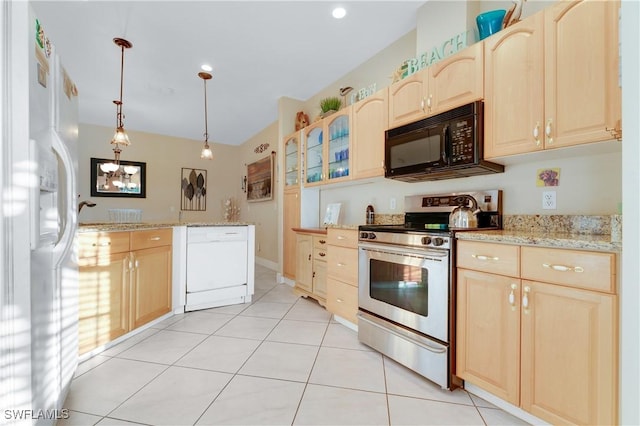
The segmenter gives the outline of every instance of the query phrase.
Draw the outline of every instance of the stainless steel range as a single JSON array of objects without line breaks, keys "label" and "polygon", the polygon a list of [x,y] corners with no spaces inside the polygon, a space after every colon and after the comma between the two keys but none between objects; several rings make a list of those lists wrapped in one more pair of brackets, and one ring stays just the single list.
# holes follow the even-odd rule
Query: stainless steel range
[{"label": "stainless steel range", "polygon": [[[455,286],[453,280],[455,252],[455,232],[501,227],[501,190],[492,190],[445,194],[405,196],[405,219],[403,225],[368,225],[359,227],[359,290],[358,335],[361,342],[375,349],[447,389],[453,389],[452,375],[455,359]],[[461,209],[470,198],[465,196],[473,197],[478,207],[473,222],[478,224],[476,228],[449,228],[449,221],[452,211]]]}]

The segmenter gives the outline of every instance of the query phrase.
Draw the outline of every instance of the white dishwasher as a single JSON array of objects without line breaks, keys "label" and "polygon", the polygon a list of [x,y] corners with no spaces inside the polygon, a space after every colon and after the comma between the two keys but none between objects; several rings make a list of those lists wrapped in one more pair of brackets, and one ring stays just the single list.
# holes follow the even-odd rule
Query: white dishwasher
[{"label": "white dishwasher", "polygon": [[186,279],[186,298],[185,311],[189,311],[233,304],[250,302],[254,287],[253,249],[254,245],[254,226],[223,226],[189,227],[187,232]]}]

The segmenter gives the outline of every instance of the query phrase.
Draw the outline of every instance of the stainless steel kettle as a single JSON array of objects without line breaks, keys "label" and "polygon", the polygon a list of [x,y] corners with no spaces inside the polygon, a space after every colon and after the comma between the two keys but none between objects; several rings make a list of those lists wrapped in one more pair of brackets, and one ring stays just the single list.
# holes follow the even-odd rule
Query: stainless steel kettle
[{"label": "stainless steel kettle", "polygon": [[[481,211],[478,207],[476,200],[472,196],[464,194],[456,197],[454,201],[459,205],[450,213],[449,220],[449,228],[477,228],[478,224],[477,214]],[[472,207],[467,207],[470,201]]]}]

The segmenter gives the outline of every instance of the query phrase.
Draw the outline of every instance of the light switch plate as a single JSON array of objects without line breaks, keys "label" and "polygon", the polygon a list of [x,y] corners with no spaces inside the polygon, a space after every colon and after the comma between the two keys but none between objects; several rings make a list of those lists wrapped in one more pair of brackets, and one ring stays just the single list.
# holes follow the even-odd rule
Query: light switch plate
[{"label": "light switch plate", "polygon": [[545,191],[543,192],[542,203],[542,208],[545,209],[550,209],[555,210],[556,208],[556,191]]}]

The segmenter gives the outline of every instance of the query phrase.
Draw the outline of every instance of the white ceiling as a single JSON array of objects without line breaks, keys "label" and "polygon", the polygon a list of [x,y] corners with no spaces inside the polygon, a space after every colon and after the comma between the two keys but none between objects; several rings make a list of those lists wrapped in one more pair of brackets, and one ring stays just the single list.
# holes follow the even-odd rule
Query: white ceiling
[{"label": "white ceiling", "polygon": [[[67,70],[80,91],[80,122],[115,127],[115,107],[111,100],[119,98],[120,50],[111,40],[115,37],[125,38],[134,45],[125,52],[123,109],[126,129],[187,138],[202,141],[204,130],[204,84],[197,74],[202,63],[212,64],[214,78],[207,83],[209,140],[238,146],[277,119],[277,100],[282,96],[306,100],[338,79],[414,28],[417,10],[425,1],[356,1],[346,2],[322,1],[89,1],[40,1],[31,3],[48,36],[57,49]],[[347,16],[340,21],[331,17],[331,10],[339,3],[347,9]],[[389,64],[390,72],[398,64]]]}]

